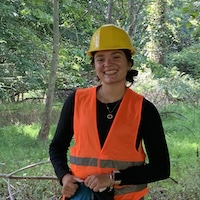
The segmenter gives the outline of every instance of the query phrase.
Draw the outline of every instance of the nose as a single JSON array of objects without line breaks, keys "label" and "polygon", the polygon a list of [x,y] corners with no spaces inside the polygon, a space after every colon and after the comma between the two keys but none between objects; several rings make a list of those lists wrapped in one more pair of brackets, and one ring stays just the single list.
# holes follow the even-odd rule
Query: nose
[{"label": "nose", "polygon": [[112,59],[110,58],[105,58],[104,65],[106,67],[107,67],[111,66],[112,62]]}]

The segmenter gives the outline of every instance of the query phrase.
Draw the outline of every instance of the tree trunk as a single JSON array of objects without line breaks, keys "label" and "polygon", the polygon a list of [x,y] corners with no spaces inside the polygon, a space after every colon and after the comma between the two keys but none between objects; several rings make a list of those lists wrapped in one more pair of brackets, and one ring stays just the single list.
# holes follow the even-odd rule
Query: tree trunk
[{"label": "tree trunk", "polygon": [[157,0],[151,3],[151,7],[149,15],[150,21],[149,29],[150,41],[148,45],[148,57],[152,60],[159,64],[162,64],[163,62],[163,55],[165,39],[164,35],[165,35],[165,12],[165,0]]},{"label": "tree trunk", "polygon": [[54,96],[55,83],[56,79],[56,74],[58,63],[59,42],[60,37],[59,28],[59,0],[54,0],[53,3],[53,45],[53,49],[52,56],[50,73],[48,85],[47,97],[46,102],[45,109],[43,115],[42,123],[41,128],[39,132],[38,139],[45,140],[47,139],[49,134],[51,122],[52,112],[52,108]]},{"label": "tree trunk", "polygon": [[108,6],[108,10],[107,21],[106,19],[107,24],[113,23],[112,22],[112,10],[113,4],[113,0],[110,0]]},{"label": "tree trunk", "polygon": [[130,0],[129,7],[129,20],[130,24],[129,31],[128,32],[130,36],[133,34],[134,30],[134,0]]}]

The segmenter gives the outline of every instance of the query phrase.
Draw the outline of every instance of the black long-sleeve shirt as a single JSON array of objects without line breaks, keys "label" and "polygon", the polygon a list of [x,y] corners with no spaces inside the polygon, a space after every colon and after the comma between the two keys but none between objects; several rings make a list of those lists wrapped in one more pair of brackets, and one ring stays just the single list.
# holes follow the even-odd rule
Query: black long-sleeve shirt
[{"label": "black long-sleeve shirt", "polygon": [[[121,174],[120,175],[122,180],[121,184],[140,184],[152,182],[167,178],[169,177],[170,171],[170,166],[169,155],[164,133],[162,124],[159,113],[153,104],[144,98],[142,108],[141,120],[139,128],[137,140],[136,145],[136,149],[142,139],[143,140],[148,158],[148,163],[142,166],[134,166],[124,170],[120,170]],[[58,179],[61,181],[63,176],[70,171],[67,161],[67,155],[68,149],[73,136],[73,125],[74,105],[75,91],[68,96],[68,97],[63,106],[62,110],[56,131],[53,139],[50,145],[49,152],[51,161]],[[97,123],[100,142],[102,147],[109,131],[112,121],[107,119],[106,117],[108,113],[105,103],[103,103],[97,100]],[[115,102],[107,104],[109,105],[111,111],[117,103]],[[115,115],[119,106],[119,103],[112,113],[115,117]]]}]

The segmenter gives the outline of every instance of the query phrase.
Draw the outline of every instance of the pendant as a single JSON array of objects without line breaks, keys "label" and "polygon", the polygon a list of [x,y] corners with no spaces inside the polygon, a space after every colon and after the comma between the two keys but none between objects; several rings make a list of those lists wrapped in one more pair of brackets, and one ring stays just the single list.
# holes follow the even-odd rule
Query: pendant
[{"label": "pendant", "polygon": [[113,115],[111,114],[107,114],[107,119],[112,119],[113,117]]}]

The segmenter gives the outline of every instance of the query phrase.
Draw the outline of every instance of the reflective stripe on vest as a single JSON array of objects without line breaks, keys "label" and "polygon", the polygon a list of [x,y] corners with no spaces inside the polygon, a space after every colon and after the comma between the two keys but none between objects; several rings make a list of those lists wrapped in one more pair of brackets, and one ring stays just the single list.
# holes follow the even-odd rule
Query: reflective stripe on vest
[{"label": "reflective stripe on vest", "polygon": [[[100,160],[100,167],[103,168],[115,168],[122,169],[133,166],[140,166],[144,164],[143,162],[126,162],[122,161],[106,160]],[[128,185],[115,188],[115,195],[118,195],[127,194],[131,192],[135,192],[140,191],[146,188],[147,186],[147,184],[141,184],[137,185]],[[77,165],[83,166],[87,166],[87,167],[91,166],[96,167],[98,166],[98,159],[94,158],[79,158],[74,156],[70,156],[70,163]],[[119,167],[116,167],[117,166]]]},{"label": "reflective stripe on vest", "polygon": [[[124,161],[108,160],[100,160],[99,163],[99,167],[104,168],[112,168],[121,169],[125,169],[129,167],[136,166],[140,166],[144,164],[144,162],[130,162]],[[98,159],[96,158],[84,158],[80,157],[70,156],[70,163],[72,164],[84,166],[90,167],[88,166],[94,166],[98,167]]]},{"label": "reflective stripe on vest", "polygon": [[147,186],[147,184],[141,184],[137,185],[127,185],[120,188],[115,188],[115,195],[119,195],[126,194],[130,193],[134,191],[135,192],[140,191],[146,188]]}]

